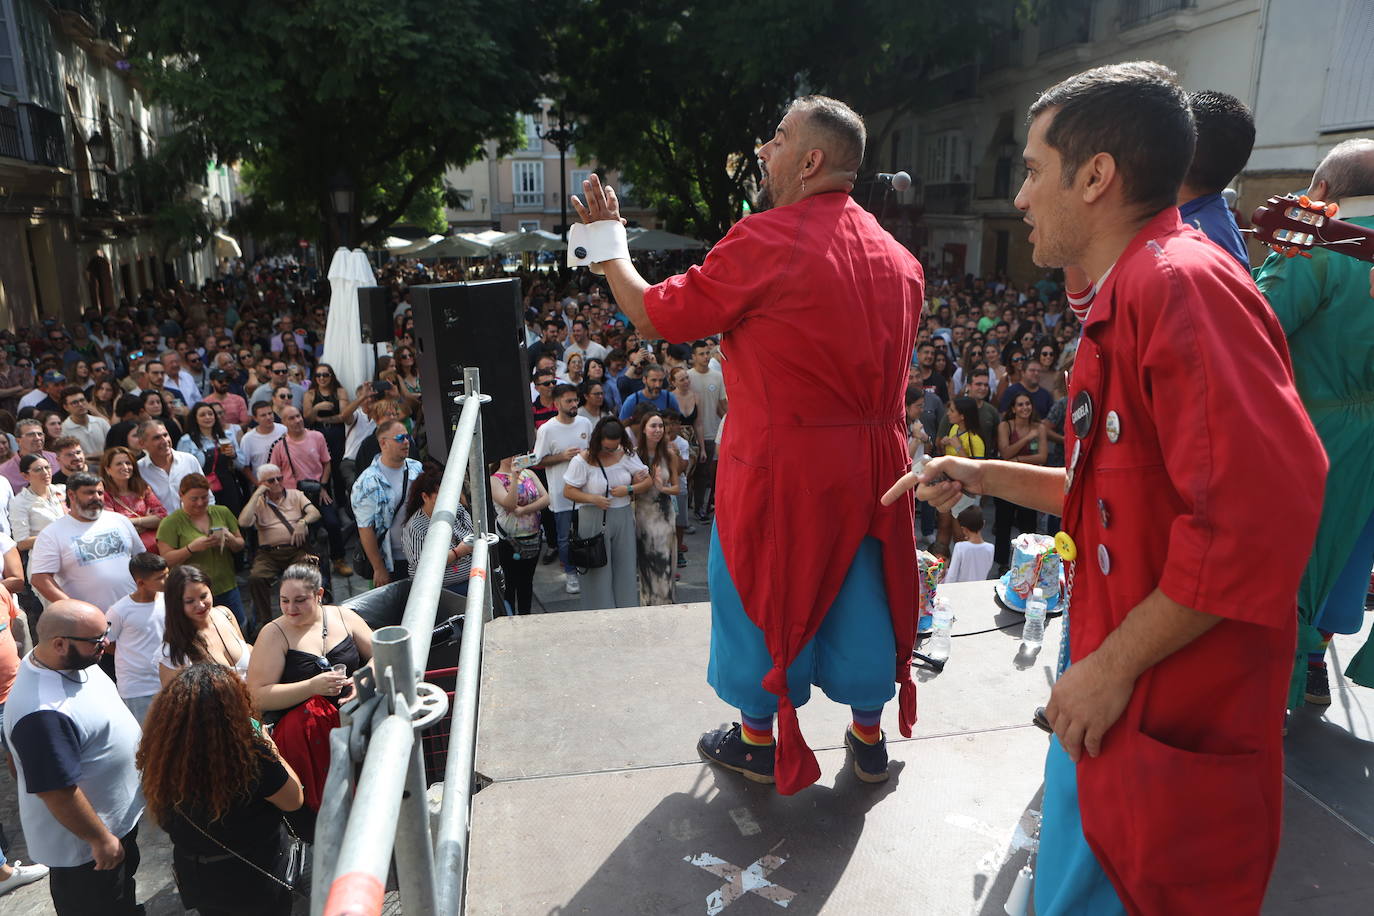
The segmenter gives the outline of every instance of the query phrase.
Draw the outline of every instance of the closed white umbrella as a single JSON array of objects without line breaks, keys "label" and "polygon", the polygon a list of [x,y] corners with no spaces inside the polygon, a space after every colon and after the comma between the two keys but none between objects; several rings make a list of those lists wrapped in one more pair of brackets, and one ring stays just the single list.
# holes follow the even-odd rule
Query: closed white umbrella
[{"label": "closed white umbrella", "polygon": [[375,355],[370,348],[358,346],[362,336],[358,295],[358,289],[363,286],[377,286],[365,253],[339,248],[332,259],[327,276],[330,283],[331,294],[322,359],[333,366],[339,381],[351,395],[356,391],[357,386],[371,378],[375,364]]}]

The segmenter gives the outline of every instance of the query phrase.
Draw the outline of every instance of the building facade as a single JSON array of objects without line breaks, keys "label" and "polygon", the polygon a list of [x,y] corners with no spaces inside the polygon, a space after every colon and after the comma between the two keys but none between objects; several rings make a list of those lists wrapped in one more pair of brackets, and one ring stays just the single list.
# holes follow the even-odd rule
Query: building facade
[{"label": "building facade", "polygon": [[[174,275],[195,283],[214,270],[214,248],[199,251],[161,250],[152,233],[148,194],[135,181],[132,169],[152,152],[170,127],[165,115],[150,106],[124,53],[128,39],[93,0],[0,0],[0,327],[28,328],[48,319],[69,323],[93,305],[111,309],[120,301],[166,285]],[[236,188],[227,170],[208,170],[204,184],[190,188],[212,216],[218,204],[227,217]]]},{"label": "building facade", "polygon": [[[924,95],[918,113],[896,119],[873,164],[880,171],[908,170],[915,179],[911,191],[893,195],[884,222],[934,271],[988,275],[1001,272],[1022,283],[1037,279],[1043,272],[1031,262],[1027,228],[1012,202],[1024,176],[1021,154],[1026,138],[1026,112],[1040,92],[1072,74],[1102,64],[1147,58],[1171,67],[1188,90],[1213,89],[1233,94],[1254,110],[1258,139],[1246,170],[1234,181],[1242,220],[1270,195],[1305,188],[1320,157],[1342,139],[1369,134],[1374,125],[1374,3],[1362,0],[1059,0],[1048,5],[1037,24],[1018,29],[1009,17],[976,61],[938,76],[913,90]],[[1263,248],[1251,251],[1257,263]]]},{"label": "building facade", "polygon": [[[561,157],[557,145],[546,137],[561,126],[550,99],[541,99],[535,112],[521,115],[523,145],[506,156],[499,156],[496,143],[488,143],[484,158],[462,169],[450,168],[444,181],[466,206],[446,211],[452,231],[475,231],[494,229],[505,232],[537,229],[558,232],[563,222],[563,195],[581,194],[581,182],[594,171],[604,176],[622,197],[622,210],[628,220],[651,229],[658,226],[653,214],[634,204],[632,188],[620,183],[617,171],[604,169],[594,160],[581,161],[574,142]],[[576,213],[567,206],[567,221],[576,222]]]}]

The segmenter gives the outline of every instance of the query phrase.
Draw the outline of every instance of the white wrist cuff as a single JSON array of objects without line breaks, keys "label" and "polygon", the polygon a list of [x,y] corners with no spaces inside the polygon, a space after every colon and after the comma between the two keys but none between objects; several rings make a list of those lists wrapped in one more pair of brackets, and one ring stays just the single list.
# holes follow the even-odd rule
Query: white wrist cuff
[{"label": "white wrist cuff", "polygon": [[597,266],[601,262],[618,259],[630,260],[625,227],[619,220],[602,220],[592,223],[575,223],[568,230],[567,266],[571,267],[590,266],[594,274],[601,274],[605,272]]}]

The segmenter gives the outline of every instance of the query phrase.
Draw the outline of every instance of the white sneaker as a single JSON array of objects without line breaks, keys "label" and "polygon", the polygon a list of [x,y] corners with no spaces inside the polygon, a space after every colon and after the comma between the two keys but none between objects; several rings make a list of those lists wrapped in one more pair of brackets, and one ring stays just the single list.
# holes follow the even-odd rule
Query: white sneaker
[{"label": "white sneaker", "polygon": [[49,870],[47,866],[39,864],[24,866],[17,860],[11,863],[13,869],[12,874],[6,879],[0,881],[0,897],[20,887],[37,881],[47,876]]},{"label": "white sneaker", "polygon": [[575,595],[580,593],[580,582],[577,573],[565,573],[565,589],[566,593]]}]

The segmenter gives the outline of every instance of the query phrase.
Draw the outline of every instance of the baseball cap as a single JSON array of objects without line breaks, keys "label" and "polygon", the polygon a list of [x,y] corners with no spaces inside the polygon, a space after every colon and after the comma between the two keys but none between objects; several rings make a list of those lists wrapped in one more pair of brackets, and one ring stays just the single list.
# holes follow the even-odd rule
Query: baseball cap
[{"label": "baseball cap", "polygon": [[43,375],[43,383],[48,384],[66,383],[67,379],[64,374],[55,370],[46,370]]},{"label": "baseball cap", "polygon": [[222,369],[217,368],[210,371],[209,378],[213,381],[227,381],[230,377],[226,371]]}]

